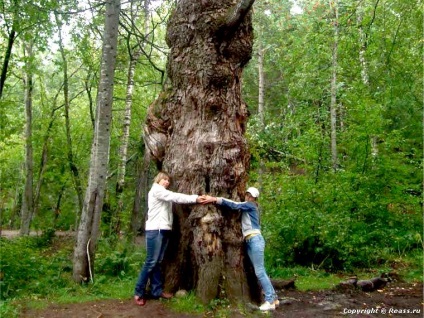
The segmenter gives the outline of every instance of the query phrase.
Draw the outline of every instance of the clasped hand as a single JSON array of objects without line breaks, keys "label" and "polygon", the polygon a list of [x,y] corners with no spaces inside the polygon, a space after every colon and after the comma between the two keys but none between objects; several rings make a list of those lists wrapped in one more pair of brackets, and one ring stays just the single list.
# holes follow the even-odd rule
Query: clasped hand
[{"label": "clasped hand", "polygon": [[197,198],[196,202],[202,204],[207,204],[216,202],[217,199],[215,197],[207,195],[201,195]]}]

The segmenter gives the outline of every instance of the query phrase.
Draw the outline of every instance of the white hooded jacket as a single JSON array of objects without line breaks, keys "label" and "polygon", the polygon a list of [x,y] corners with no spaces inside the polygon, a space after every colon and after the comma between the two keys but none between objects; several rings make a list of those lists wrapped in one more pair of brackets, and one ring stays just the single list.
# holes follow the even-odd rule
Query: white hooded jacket
[{"label": "white hooded jacket", "polygon": [[145,230],[171,230],[173,221],[172,207],[172,203],[188,204],[192,203],[196,203],[198,195],[190,195],[173,192],[168,190],[164,187],[155,182],[148,194],[148,214],[146,223]]}]

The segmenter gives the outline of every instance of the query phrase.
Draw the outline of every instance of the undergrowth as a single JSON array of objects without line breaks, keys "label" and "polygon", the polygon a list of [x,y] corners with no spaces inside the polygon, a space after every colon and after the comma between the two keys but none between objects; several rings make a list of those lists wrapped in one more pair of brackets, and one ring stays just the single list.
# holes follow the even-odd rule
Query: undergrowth
[{"label": "undergrowth", "polygon": [[[23,308],[42,308],[52,303],[77,303],[105,299],[129,299],[132,295],[135,281],[145,256],[144,246],[142,247],[120,242],[113,244],[107,240],[100,240],[96,257],[94,283],[83,285],[75,284],[72,278],[72,270],[73,238],[53,237],[49,234],[39,237],[27,237],[12,239],[0,239],[1,254],[0,271],[1,275],[0,286],[0,317],[18,317]],[[395,268],[406,281],[422,281],[422,270],[423,258],[422,253],[415,252],[402,257],[398,257],[378,268],[363,269],[347,272],[330,273],[323,270],[300,266],[268,268],[268,272],[271,277],[285,279],[296,277],[296,287],[300,290],[317,290],[331,288],[347,276],[353,273],[362,278],[370,278],[383,272],[387,272]],[[168,304],[174,312],[196,313],[213,312],[217,315],[227,315],[231,309],[228,303],[223,300],[212,301],[208,306],[203,305],[196,298],[194,292],[189,292],[187,296],[180,298],[175,298]]]}]

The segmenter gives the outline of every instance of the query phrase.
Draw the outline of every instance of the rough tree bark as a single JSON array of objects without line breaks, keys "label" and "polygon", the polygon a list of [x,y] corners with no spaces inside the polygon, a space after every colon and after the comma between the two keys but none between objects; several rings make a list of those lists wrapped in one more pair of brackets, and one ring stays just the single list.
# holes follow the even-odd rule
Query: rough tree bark
[{"label": "rough tree bark", "polygon": [[119,18],[120,8],[120,0],[106,0],[105,27],[103,41],[101,69],[97,100],[95,128],[91,152],[90,168],[87,188],[76,240],[76,245],[74,249],[73,270],[73,277],[76,282],[85,282],[89,280],[93,273],[94,256],[99,234],[101,214],[102,210],[109,157],[110,145],[110,128],[112,113],[112,105],[114,74],[116,61]]},{"label": "rough tree bark", "polygon": [[[202,1],[180,0],[168,23],[166,40],[171,50],[168,59],[167,69],[170,82],[158,98],[149,108],[144,137],[152,155],[172,177],[174,190],[186,193],[208,193],[237,200],[243,197],[248,176],[249,154],[244,134],[247,117],[247,108],[241,97],[241,77],[243,68],[251,58],[253,38],[250,10],[254,0],[214,0]],[[222,211],[211,205],[205,206],[195,205],[191,206],[175,206],[174,233],[175,237],[168,249],[166,268],[165,288],[173,292],[179,288],[195,289],[198,296],[206,303],[217,297],[226,297],[233,302],[250,300],[259,296],[251,293],[256,287],[256,280],[248,278],[245,270],[248,266],[244,253],[239,214],[227,211]]]}]

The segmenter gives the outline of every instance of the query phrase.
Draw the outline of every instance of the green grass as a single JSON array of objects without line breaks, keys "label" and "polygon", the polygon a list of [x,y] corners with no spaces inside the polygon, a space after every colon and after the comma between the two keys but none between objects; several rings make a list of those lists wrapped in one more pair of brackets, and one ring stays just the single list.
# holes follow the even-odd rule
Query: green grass
[{"label": "green grass", "polygon": [[[72,281],[71,261],[72,249],[68,247],[58,250],[50,247],[37,248],[27,240],[17,240],[16,242],[2,241],[2,266],[0,270],[6,274],[1,287],[7,286],[12,293],[6,293],[6,298],[0,301],[0,317],[18,317],[23,308],[44,308],[51,304],[81,303],[91,301],[109,299],[128,299],[132,297],[134,285],[143,257],[143,252],[140,248],[132,249],[121,246],[110,248],[107,243],[99,247],[99,260],[96,264],[97,273],[95,277],[95,282],[85,285],[77,285]],[[288,279],[296,277],[296,288],[301,291],[330,289],[353,274],[362,279],[366,279],[377,276],[383,272],[388,272],[395,268],[399,275],[407,282],[422,282],[423,274],[423,257],[422,250],[402,257],[398,256],[380,267],[371,269],[361,269],[347,273],[331,273],[304,267],[278,268],[269,269],[268,274],[274,278]],[[190,291],[185,297],[172,299],[167,305],[174,312],[195,314],[212,313],[214,317],[231,317],[234,309],[224,300],[214,300],[208,305],[203,305],[196,297],[194,293]],[[18,259],[14,256],[23,255]],[[244,312],[242,307],[239,311]],[[11,280],[7,281],[8,276]]]},{"label": "green grass", "polygon": [[176,312],[183,313],[200,314],[204,312],[207,308],[205,306],[201,304],[200,300],[197,299],[194,292],[190,292],[185,296],[180,298],[176,297],[175,297],[170,301],[169,306],[172,310]]},{"label": "green grass", "polygon": [[359,279],[367,279],[378,276],[382,273],[387,273],[393,271],[393,266],[400,277],[407,282],[422,282],[423,278],[423,255],[422,251],[418,250],[414,253],[401,257],[394,258],[389,263],[377,268],[367,269],[358,269],[348,272],[331,273],[321,270],[315,270],[311,268],[302,267],[282,268],[272,269],[268,272],[270,276],[274,278],[289,279],[296,277],[295,287],[300,291],[315,290],[320,290],[332,288],[342,281],[353,275],[357,275]]}]

